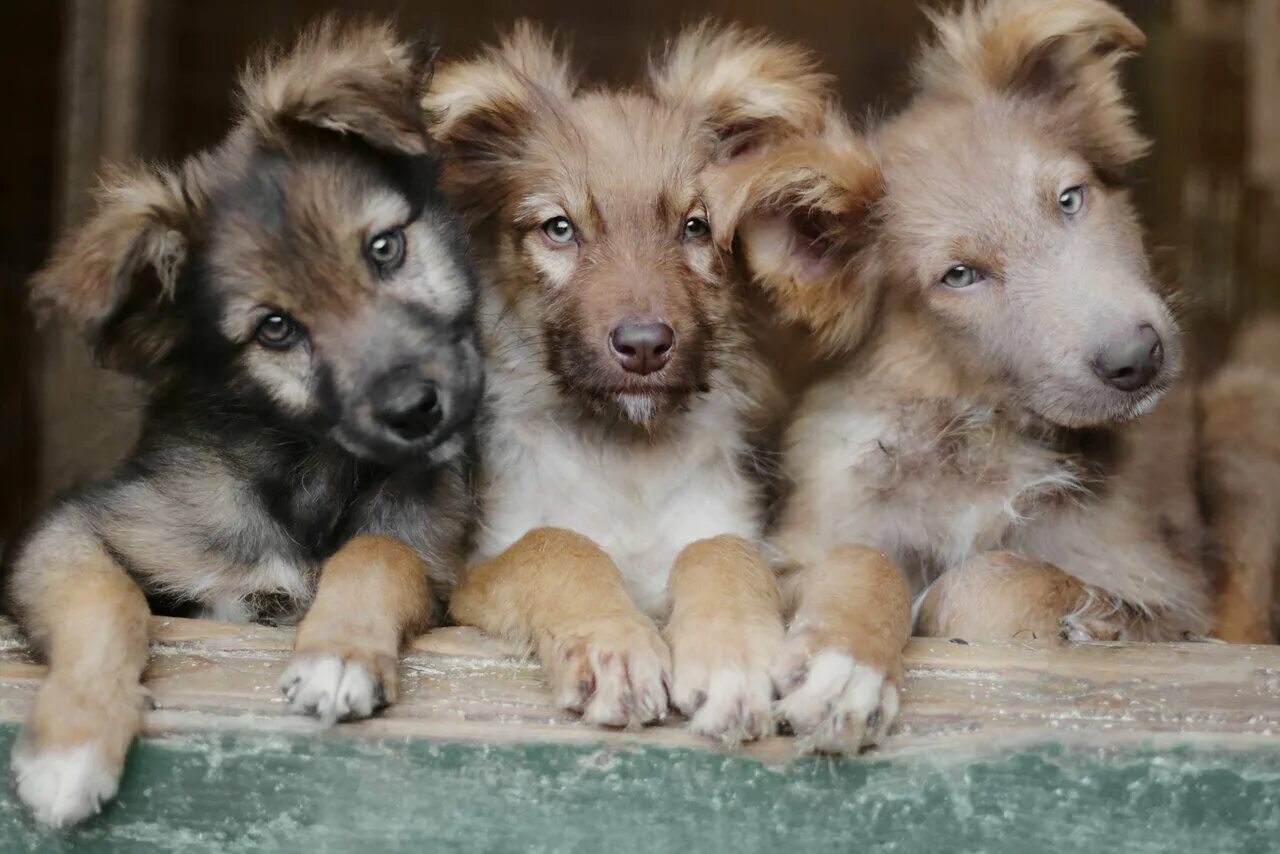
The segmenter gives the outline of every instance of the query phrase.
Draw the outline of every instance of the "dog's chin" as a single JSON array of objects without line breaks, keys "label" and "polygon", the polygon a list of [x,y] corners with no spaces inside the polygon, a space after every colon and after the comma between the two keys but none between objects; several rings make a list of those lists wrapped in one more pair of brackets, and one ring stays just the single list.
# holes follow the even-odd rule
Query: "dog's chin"
[{"label": "dog's chin", "polygon": [[457,458],[466,450],[466,439],[464,434],[455,430],[441,433],[415,442],[406,442],[378,433],[340,427],[331,433],[332,440],[348,453],[361,461],[379,466],[395,468],[429,468],[443,465]]},{"label": "dog's chin", "polygon": [[1072,429],[1093,428],[1119,424],[1139,418],[1152,410],[1168,391],[1168,383],[1160,382],[1140,392],[1124,392],[1098,384],[1089,385],[1067,392],[1062,390],[1047,394],[1040,389],[1029,390],[1021,396],[1027,409],[1037,417],[1055,426]]}]

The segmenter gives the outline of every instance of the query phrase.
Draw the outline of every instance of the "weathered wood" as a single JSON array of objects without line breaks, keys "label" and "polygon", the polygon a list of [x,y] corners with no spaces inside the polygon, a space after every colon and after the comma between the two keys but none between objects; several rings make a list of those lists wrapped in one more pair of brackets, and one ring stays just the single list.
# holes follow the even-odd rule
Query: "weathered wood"
[{"label": "weathered wood", "polygon": [[[916,639],[909,646],[905,698],[899,723],[877,755],[978,751],[1050,741],[1105,746],[1146,742],[1165,746],[1183,744],[1221,748],[1244,748],[1276,743],[1280,728],[1280,648],[1210,644],[1148,645],[1100,644],[1061,646],[1043,643],[965,644]],[[415,640],[401,665],[401,700],[373,720],[339,725],[334,735],[362,738],[410,737],[449,742],[594,744],[599,743],[714,749],[714,745],[684,731],[678,719],[641,731],[607,731],[581,725],[574,716],[554,707],[537,663],[516,657],[505,646],[470,629],[448,627]],[[315,721],[285,714],[276,683],[290,652],[291,630],[174,619],[155,619],[152,662],[145,679],[156,704],[146,724],[152,734],[233,731],[288,734],[317,730]],[[22,721],[44,671],[26,652],[12,626],[0,626],[0,723]],[[790,738],[779,737],[745,748],[745,755],[774,763],[795,755]]]}]

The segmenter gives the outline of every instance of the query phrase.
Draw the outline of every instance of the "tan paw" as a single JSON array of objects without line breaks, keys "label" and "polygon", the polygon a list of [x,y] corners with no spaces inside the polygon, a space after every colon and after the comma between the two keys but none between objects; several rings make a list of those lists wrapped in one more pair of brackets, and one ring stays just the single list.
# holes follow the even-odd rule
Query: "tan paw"
[{"label": "tan paw", "polygon": [[774,676],[780,699],[773,708],[779,720],[786,723],[797,737],[800,751],[810,753],[853,754],[882,740],[896,717],[899,706],[898,687],[884,669],[862,663],[847,651],[834,647],[820,648],[814,653],[815,643],[803,631],[788,640],[786,647],[775,663]]},{"label": "tan paw", "polygon": [[769,669],[783,637],[780,623],[776,631],[725,631],[702,634],[695,638],[673,638],[674,677],[672,687],[672,704],[690,719],[689,728],[694,732],[733,745],[773,734],[775,728],[773,712],[774,686]]},{"label": "tan paw", "polygon": [[1061,618],[1059,629],[1060,639],[1069,642],[1103,642],[1129,640],[1136,615],[1130,607],[1086,589],[1086,598],[1083,604],[1073,612]]},{"label": "tan paw", "polygon": [[341,720],[351,720],[369,717],[394,700],[396,681],[396,660],[394,656],[368,653],[347,653],[298,652],[293,656],[279,683],[291,713],[315,715],[328,727]]},{"label": "tan paw", "polygon": [[57,827],[75,824],[99,812],[105,802],[116,794],[128,747],[141,724],[141,713],[147,697],[140,685],[114,690],[95,690],[98,686],[69,687],[48,680],[39,692],[33,713],[13,750],[12,763],[18,797],[42,823]]},{"label": "tan paw", "polygon": [[670,683],[671,657],[667,646],[648,618],[620,618],[598,620],[555,637],[543,657],[550,676],[556,701],[562,707],[579,712],[586,723],[607,726],[637,726],[661,720],[668,710],[667,687]]}]

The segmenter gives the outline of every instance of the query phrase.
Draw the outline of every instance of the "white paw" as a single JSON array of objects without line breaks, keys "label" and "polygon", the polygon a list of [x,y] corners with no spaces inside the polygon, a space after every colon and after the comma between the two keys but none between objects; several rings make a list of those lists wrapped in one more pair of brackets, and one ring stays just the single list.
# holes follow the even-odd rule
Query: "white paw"
[{"label": "white paw", "polygon": [[783,685],[783,697],[775,706],[776,716],[787,722],[798,737],[802,752],[833,753],[857,753],[861,748],[881,741],[897,715],[899,704],[898,689],[881,670],[860,664],[855,658],[839,650],[827,649],[814,654],[800,674]]},{"label": "white paw", "polygon": [[61,827],[77,823],[99,812],[105,802],[117,792],[121,768],[112,766],[91,743],[72,748],[36,751],[20,745],[15,749],[12,762],[18,796],[32,811],[38,820],[54,827]]},{"label": "white paw", "polygon": [[670,655],[664,641],[651,626],[638,625],[602,626],[599,632],[591,632],[564,639],[556,644],[555,659],[550,667],[556,700],[560,706],[580,713],[585,723],[603,726],[637,726],[661,720],[667,713],[667,687],[670,681]]},{"label": "white paw", "polygon": [[765,668],[723,667],[709,670],[697,664],[690,665],[677,659],[672,695],[674,705],[690,718],[689,728],[698,734],[718,739],[729,745],[761,738],[774,732],[774,721],[772,708],[774,692],[772,679]]},{"label": "white paw", "polygon": [[325,725],[333,725],[336,721],[369,717],[376,711],[386,705],[384,685],[364,663],[332,655],[301,654],[295,656],[281,678],[280,685],[291,713],[316,715]]}]

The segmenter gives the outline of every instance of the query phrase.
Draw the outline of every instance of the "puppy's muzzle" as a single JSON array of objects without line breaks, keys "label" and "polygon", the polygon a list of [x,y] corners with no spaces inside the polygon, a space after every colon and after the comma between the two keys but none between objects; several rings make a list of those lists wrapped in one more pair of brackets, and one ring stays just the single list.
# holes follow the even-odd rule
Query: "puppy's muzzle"
[{"label": "puppy's muzzle", "polygon": [[376,382],[371,397],[374,420],[387,433],[389,438],[408,444],[416,443],[429,437],[444,422],[445,413],[443,395],[436,383],[431,379],[420,375],[409,366],[403,366],[392,371]]}]

